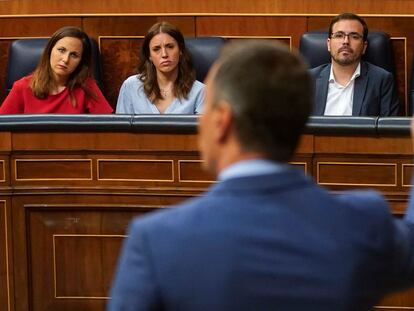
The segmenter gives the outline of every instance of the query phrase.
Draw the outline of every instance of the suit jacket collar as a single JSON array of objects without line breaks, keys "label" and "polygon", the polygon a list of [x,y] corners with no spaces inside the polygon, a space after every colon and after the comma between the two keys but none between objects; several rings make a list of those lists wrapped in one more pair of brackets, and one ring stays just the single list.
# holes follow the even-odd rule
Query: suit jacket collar
[{"label": "suit jacket collar", "polygon": [[329,65],[324,68],[320,73],[316,80],[315,85],[316,92],[315,103],[315,109],[314,114],[317,115],[323,116],[324,114],[325,109],[326,105],[328,88],[328,82],[330,74],[330,71],[331,65]]},{"label": "suit jacket collar", "polygon": [[363,104],[363,102],[367,88],[368,78],[368,67],[366,63],[365,62],[361,62],[361,71],[360,75],[356,80],[355,78],[354,88],[353,103],[352,114],[353,116],[357,116],[361,115],[362,108]]},{"label": "suit jacket collar", "polygon": [[[330,72],[331,68],[331,63],[320,72],[320,73],[316,81],[316,91],[317,89],[315,100],[315,108],[314,115],[324,115],[326,104]],[[355,79],[354,90],[353,102],[352,115],[355,116],[361,115],[363,101],[367,87],[368,79],[368,65],[364,62],[361,61],[361,72],[359,77]]]}]

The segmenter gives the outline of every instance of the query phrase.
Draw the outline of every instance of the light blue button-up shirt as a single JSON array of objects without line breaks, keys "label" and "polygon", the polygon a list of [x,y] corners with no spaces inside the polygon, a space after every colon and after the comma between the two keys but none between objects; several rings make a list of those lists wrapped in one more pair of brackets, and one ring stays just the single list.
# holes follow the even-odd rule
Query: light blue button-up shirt
[{"label": "light blue button-up shirt", "polygon": [[[120,90],[117,103],[116,112],[118,114],[160,114],[160,113],[155,104],[149,100],[149,98],[145,95],[142,80],[141,82],[136,74],[126,79],[123,83]],[[164,113],[167,114],[197,114],[201,113],[204,102],[204,84],[198,81],[195,81],[186,99],[184,98],[175,98],[167,108]]]}]

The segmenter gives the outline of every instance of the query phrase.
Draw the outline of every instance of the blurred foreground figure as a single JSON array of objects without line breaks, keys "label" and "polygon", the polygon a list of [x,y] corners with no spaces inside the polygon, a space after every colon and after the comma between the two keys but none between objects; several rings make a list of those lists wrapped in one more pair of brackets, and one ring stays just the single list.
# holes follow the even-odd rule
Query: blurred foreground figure
[{"label": "blurred foreground figure", "polygon": [[199,147],[206,169],[217,175],[219,181],[202,196],[171,208],[133,221],[123,248],[109,303],[108,310],[170,310],[213,311],[254,310],[314,311],[369,310],[388,292],[408,286],[414,282],[414,225],[393,218],[384,199],[374,191],[350,192],[340,196],[334,196],[286,162],[291,159],[312,108],[312,83],[306,67],[300,58],[284,47],[269,42],[256,41],[229,45],[207,77],[205,108],[199,124]]}]

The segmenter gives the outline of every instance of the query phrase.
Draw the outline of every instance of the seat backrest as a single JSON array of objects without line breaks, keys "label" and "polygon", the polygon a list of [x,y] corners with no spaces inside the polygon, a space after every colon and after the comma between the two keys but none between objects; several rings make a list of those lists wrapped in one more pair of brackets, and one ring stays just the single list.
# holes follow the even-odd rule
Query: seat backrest
[{"label": "seat backrest", "polygon": [[410,80],[408,97],[409,103],[409,105],[407,113],[409,116],[414,114],[414,55],[413,53],[412,59],[412,63],[411,70],[409,73]]},{"label": "seat backrest", "polygon": [[[21,39],[13,41],[10,46],[9,50],[7,71],[6,78],[6,94],[8,94],[12,87],[14,82],[34,71],[39,61],[45,47],[49,39],[47,38],[37,38]],[[97,82],[98,86],[103,90],[102,76],[102,70],[99,49],[96,40],[90,39],[92,52],[92,67],[93,65],[92,73]]]},{"label": "seat backrest", "polygon": [[198,37],[196,38],[185,38],[186,47],[192,59],[193,64],[196,72],[196,79],[202,82],[204,81],[209,70],[211,66],[218,57],[221,49],[224,45],[226,43],[226,39],[219,37]]},{"label": "seat backrest", "polygon": [[[392,47],[389,35],[383,32],[370,32],[368,35],[368,46],[364,55],[363,54],[363,59],[369,62],[385,69],[395,75],[395,66]],[[312,68],[330,62],[331,58],[327,48],[326,41],[328,37],[328,33],[325,31],[312,31],[303,34],[300,40],[300,52],[307,61],[311,69]]]}]

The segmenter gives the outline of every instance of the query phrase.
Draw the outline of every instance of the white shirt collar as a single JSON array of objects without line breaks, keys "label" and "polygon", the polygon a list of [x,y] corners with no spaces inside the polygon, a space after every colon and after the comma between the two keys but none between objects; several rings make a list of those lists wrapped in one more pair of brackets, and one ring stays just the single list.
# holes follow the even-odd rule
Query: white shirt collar
[{"label": "white shirt collar", "polygon": [[[360,76],[361,68],[361,64],[359,61],[358,65],[355,70],[351,78],[348,82],[346,86],[345,87],[348,85],[358,77]],[[333,71],[333,67],[331,64],[330,71],[329,82],[332,83],[337,83],[335,79],[335,77]]]}]

